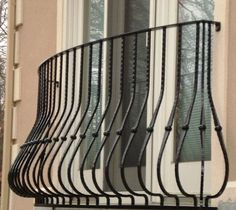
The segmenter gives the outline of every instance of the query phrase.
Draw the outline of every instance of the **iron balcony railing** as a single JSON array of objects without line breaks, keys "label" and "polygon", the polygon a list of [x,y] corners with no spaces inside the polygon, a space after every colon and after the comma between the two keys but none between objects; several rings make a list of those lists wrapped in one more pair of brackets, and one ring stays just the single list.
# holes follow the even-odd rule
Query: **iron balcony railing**
[{"label": "iron balcony railing", "polygon": [[[32,197],[36,199],[36,205],[94,208],[188,208],[209,208],[211,200],[220,196],[226,187],[229,171],[228,160],[223,138],[222,129],[216,111],[212,95],[211,81],[212,67],[212,46],[214,30],[220,30],[220,23],[209,21],[195,21],[152,28],[119,35],[86,43],[59,53],[46,60],[39,68],[38,105],[36,121],[26,141],[21,147],[20,151],[9,172],[9,184],[12,190],[17,194],[24,197]],[[215,128],[217,139],[212,137],[212,141],[218,142],[222,152],[222,159],[225,164],[225,174],[218,192],[209,193],[207,186],[207,152],[206,143],[211,126]],[[195,178],[191,170],[182,170],[183,158],[183,150],[185,143],[191,139],[188,134],[195,131],[199,153],[197,161],[199,178],[186,187],[182,174]],[[191,75],[191,79],[183,82],[186,71]],[[197,126],[192,123],[193,119],[198,119]],[[172,176],[166,180],[168,170]],[[170,145],[174,145],[173,150],[169,150]],[[199,107],[199,112],[195,111],[195,107]],[[169,186],[172,182],[175,189]],[[165,158],[172,155],[173,159]]]}]

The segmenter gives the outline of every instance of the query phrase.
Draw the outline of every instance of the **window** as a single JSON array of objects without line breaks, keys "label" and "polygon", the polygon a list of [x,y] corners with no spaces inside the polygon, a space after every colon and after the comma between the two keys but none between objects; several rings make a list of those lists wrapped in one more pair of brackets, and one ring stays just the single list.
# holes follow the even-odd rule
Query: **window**
[{"label": "window", "polygon": [[[120,123],[125,122],[123,132],[119,139],[115,150],[111,160],[111,165],[109,173],[113,176],[112,180],[115,184],[116,190],[123,191],[125,189],[122,183],[120,173],[112,172],[113,168],[120,168],[121,160],[126,148],[128,141],[132,139],[132,142],[124,162],[125,172],[127,179],[127,181],[132,189],[136,190],[140,190],[140,186],[138,186],[134,183],[138,183],[135,165],[136,167],[139,153],[141,149],[142,143],[145,136],[145,132],[140,132],[140,129],[144,131],[146,127],[147,109],[146,104],[143,110],[142,119],[138,126],[139,130],[134,136],[130,131],[137,124],[138,118],[137,120],[138,115],[141,111],[144,100],[146,89],[147,80],[146,79],[147,52],[146,39],[146,34],[138,35],[138,40],[136,66],[136,83],[134,101],[130,113],[126,117],[126,113],[131,103],[133,95],[133,88],[132,83],[134,75],[133,76],[134,60],[134,36],[127,37],[125,41],[124,52],[125,55],[124,60],[124,70],[123,93],[122,108],[119,116],[116,120],[119,126],[114,126],[113,130],[114,134],[114,138],[112,137],[108,142],[106,146],[106,153],[108,154],[112,147],[114,139],[118,138],[116,134],[115,135],[116,130],[120,129]],[[118,12],[124,17],[123,22],[123,32],[129,32],[150,27],[149,26],[149,14],[150,0],[129,0],[124,2],[123,8]],[[145,179],[145,167],[146,163],[144,158],[142,166],[144,181]],[[105,189],[110,190],[106,183],[105,181]],[[115,75],[119,78],[119,69]],[[114,113],[115,107],[110,111]]]},{"label": "window", "polygon": [[[86,133],[86,141],[82,141],[82,145],[77,153],[79,157],[78,161],[73,160],[74,168],[74,177],[80,176],[79,170],[86,154],[87,149],[91,146],[88,156],[84,165],[84,180],[89,185],[93,185],[91,170],[94,163],[94,157],[99,157],[96,161],[96,176],[99,180],[99,187],[110,193],[112,190],[104,174],[104,168],[108,155],[110,157],[108,173],[116,190],[123,193],[126,189],[121,180],[121,161],[129,140],[133,138],[123,166],[129,185],[134,191],[140,191],[142,187],[137,185],[138,181],[136,166],[139,152],[146,134],[146,128],[150,123],[158,98],[160,91],[161,59],[162,49],[160,45],[163,35],[159,32],[153,33],[150,67],[150,95],[147,104],[143,107],[147,82],[145,69],[147,64],[147,34],[143,34],[138,37],[137,56],[136,66],[137,66],[135,97],[130,114],[126,116],[132,97],[132,73],[134,62],[134,36],[126,39],[124,49],[124,95],[109,137],[104,137],[116,110],[116,106],[119,100],[119,84],[112,84],[113,90],[113,98],[106,119],[102,120],[102,115],[106,106],[106,101],[108,97],[107,81],[109,76],[109,56],[110,44],[103,44],[103,53],[100,54],[99,44],[93,45],[93,52],[92,63],[89,65],[89,49],[84,53],[85,75],[88,68],[92,64],[91,81],[91,94],[89,107],[79,133]],[[173,1],[137,0],[113,1],[91,0],[83,5],[86,11],[82,26],[87,33],[78,30],[72,37],[83,36],[85,42],[99,39],[103,37],[155,26],[187,21],[193,19],[193,14],[197,13],[197,20],[201,17],[201,3],[194,5],[200,1],[176,1],[173,5]],[[182,60],[183,64],[181,79],[181,95],[175,121],[176,132],[172,132],[163,157],[162,178],[169,191],[178,192],[178,188],[174,180],[175,139],[179,139],[179,131],[184,121],[189,104],[192,99],[193,87],[195,51],[195,36],[196,32],[194,27],[183,27],[184,39],[182,49]],[[165,129],[172,106],[174,97],[174,86],[177,56],[176,54],[177,32],[176,28],[172,28],[167,32],[166,61],[166,72],[168,80],[163,101],[154,130],[153,136],[150,141],[142,162],[142,175],[145,183],[150,189],[157,189],[157,170],[158,154],[160,149]],[[199,161],[199,142],[194,141],[198,135],[200,105],[196,102],[193,111],[191,122],[194,130],[189,130],[181,156],[182,167],[185,172],[190,170],[188,163]],[[114,50],[112,68],[113,80],[119,81],[122,62],[121,41],[114,41],[113,46]],[[205,147],[207,151],[205,159],[210,161],[210,137],[211,133],[208,128]],[[141,109],[143,109],[138,133],[132,137],[131,130],[135,126]],[[189,177],[185,177],[188,188],[192,191],[196,191],[197,184],[193,186]],[[208,106],[206,106],[207,127],[211,126]],[[101,126],[96,141],[92,142],[98,126]],[[198,171],[199,165],[191,164],[193,171]],[[99,71],[101,71],[102,83],[98,84]],[[119,132],[119,128],[124,123],[121,136]],[[86,102],[82,107],[81,115],[86,108]],[[198,93],[196,101],[201,100]],[[72,20],[76,21],[75,12]],[[84,88],[89,88],[85,81]],[[99,64],[99,57],[103,59]],[[96,97],[100,91],[100,98]],[[92,111],[98,106],[95,113]],[[154,199],[155,203],[160,201]],[[71,36],[65,40],[70,40]],[[75,184],[80,186],[79,182]],[[104,138],[106,141],[103,145]],[[87,76],[83,77],[87,80]]]},{"label": "window", "polygon": [[[180,139],[180,132],[185,121],[186,117],[187,110],[189,109],[189,105],[193,99],[194,79],[194,74],[196,70],[195,66],[196,50],[196,27],[194,26],[192,27],[184,27],[183,32],[182,59],[183,64],[182,66],[181,87],[180,100],[177,111],[176,128],[176,139]],[[200,90],[202,69],[202,64],[201,59],[198,66],[200,73],[199,78],[198,89],[193,109],[192,116],[190,122],[190,128],[185,139],[180,159],[183,162],[200,161],[201,159],[200,148],[201,144],[200,139],[200,133],[198,128],[200,123],[201,109],[201,94]],[[179,22],[183,22],[195,20],[200,20],[204,19],[209,20],[213,20],[214,0],[192,0],[194,1],[179,0],[178,2],[179,14],[178,18]],[[211,160],[211,132],[209,128],[211,128],[211,119],[210,108],[206,93],[206,83],[205,85],[204,101],[205,105],[205,121],[207,129],[206,130],[204,146],[205,148],[205,160]],[[200,57],[202,53],[202,46],[200,43]],[[203,38],[201,34],[200,39],[201,44]],[[207,36],[203,39],[207,40]]]},{"label": "window", "polygon": [[[100,89],[102,89],[103,79],[104,81],[103,75],[101,75],[102,80],[99,82],[99,71],[102,70],[99,66],[99,56],[104,57],[104,54],[100,56],[99,45],[94,45],[93,50],[92,66],[91,93],[91,102],[88,111],[88,115],[86,116],[85,128],[86,130],[86,123],[87,125],[90,118],[94,115],[93,119],[90,124],[86,133],[87,139],[84,143],[83,147],[85,152],[93,140],[93,134],[96,130],[101,120],[102,114],[102,99],[103,97],[101,92],[99,97],[97,97],[99,93],[99,86],[101,85]],[[89,41],[92,41],[100,39],[104,37],[104,0],[89,0],[89,23],[88,27]],[[91,169],[93,163],[94,155],[97,152],[101,142],[101,128],[100,130],[98,136],[91,149],[85,164],[85,169]],[[81,154],[81,160],[83,160],[84,155],[82,149]],[[98,169],[100,166],[100,160],[96,166]],[[98,106],[95,113],[93,113],[96,106]],[[103,57],[101,61],[104,61]],[[101,65],[105,65],[102,62]],[[101,84],[98,83],[101,82]]]}]

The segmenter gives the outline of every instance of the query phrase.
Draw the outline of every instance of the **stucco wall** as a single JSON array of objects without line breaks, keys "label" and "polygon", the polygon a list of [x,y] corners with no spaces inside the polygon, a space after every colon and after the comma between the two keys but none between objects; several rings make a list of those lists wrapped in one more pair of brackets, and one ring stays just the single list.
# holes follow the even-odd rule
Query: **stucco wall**
[{"label": "stucco wall", "polygon": [[[23,25],[18,28],[19,34],[19,66],[21,73],[21,80],[20,84],[21,94],[21,100],[15,104],[17,108],[16,116],[16,136],[17,138],[15,143],[20,145],[24,143],[26,138],[30,131],[36,116],[37,95],[38,75],[37,70],[41,62],[56,52],[56,41],[57,33],[56,35],[57,19],[57,0],[23,0]],[[33,199],[24,199],[19,197],[14,194],[11,202],[12,210],[33,210]]]},{"label": "stucco wall", "polygon": [[[216,36],[216,43],[214,55],[215,67],[213,70],[214,75],[216,75],[214,83],[215,94],[217,109],[223,128],[223,133],[225,138],[228,156],[229,156],[230,171],[229,176],[229,182],[227,185],[226,189],[221,197],[212,201],[213,205],[220,205],[220,209],[227,209],[227,205],[231,202],[228,201],[235,201],[236,197],[236,167],[235,163],[236,159],[236,130],[235,128],[236,112],[235,106],[236,102],[236,73],[235,69],[236,63],[236,42],[235,38],[236,34],[236,24],[235,26],[236,16],[235,12],[236,6],[236,0],[215,0],[216,4],[216,20],[220,21],[222,25],[222,29]],[[213,142],[212,181],[212,192],[218,192],[220,184],[222,182],[225,171],[224,165],[222,159],[222,154],[217,141]]]},{"label": "stucco wall", "polygon": [[227,143],[227,147],[230,157],[229,155],[230,161],[230,181],[236,181],[236,129],[235,124],[236,126],[236,107],[235,109],[236,101],[236,48],[236,23],[235,25],[236,17],[236,12],[235,14],[236,6],[236,1],[232,0],[231,0],[229,8],[230,8],[229,15],[229,44],[228,65],[228,77],[227,98],[228,103],[227,106],[227,139],[228,139]]},{"label": "stucco wall", "polygon": [[17,110],[18,114],[17,118],[17,142],[22,143],[24,142],[35,119],[35,115],[37,102],[37,84],[38,80],[37,69],[41,62],[56,52],[56,0],[39,0],[41,1],[24,0],[23,9],[23,26],[19,29],[20,33],[20,62],[19,66],[21,69],[21,101],[17,105]]}]

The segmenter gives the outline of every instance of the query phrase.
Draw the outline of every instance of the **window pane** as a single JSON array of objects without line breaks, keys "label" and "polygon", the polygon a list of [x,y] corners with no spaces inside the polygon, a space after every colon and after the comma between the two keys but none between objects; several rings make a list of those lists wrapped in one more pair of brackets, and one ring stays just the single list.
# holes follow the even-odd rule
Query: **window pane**
[{"label": "window pane", "polygon": [[[178,120],[177,118],[176,123],[176,137],[177,141],[180,138],[181,128],[183,126],[187,111],[192,100],[194,84],[195,63],[196,39],[196,26],[191,27],[187,27],[183,27],[182,55],[182,65],[181,86],[180,99],[177,111]],[[183,162],[196,161],[201,161],[201,154],[200,133],[198,128],[200,124],[201,102],[200,86],[201,82],[202,71],[199,75],[198,91],[195,102],[189,127],[190,127],[184,143],[180,160]],[[200,20],[204,19],[209,20],[213,20],[214,0],[179,0],[179,22],[183,22],[195,20]],[[206,126],[207,128],[205,136],[205,160],[211,160],[211,119],[210,108],[207,96],[207,92],[205,89],[204,101],[205,105],[205,112]],[[201,69],[201,58],[199,61],[199,69]],[[200,38],[200,44],[202,39],[202,35]],[[200,54],[201,52],[201,43],[200,45]],[[204,72],[205,76],[206,79],[206,72]],[[205,83],[205,88],[206,90],[206,81]]]},{"label": "window pane", "polygon": [[[102,110],[102,96],[100,96],[100,100],[98,102],[98,83],[100,82],[98,79],[99,63],[98,58],[99,60],[99,45],[97,44],[93,46],[92,67],[91,90],[90,104],[88,112],[86,119],[85,125],[87,124],[92,115],[97,103],[99,102],[99,105],[94,116],[92,121],[86,134],[86,141],[84,141],[84,148],[85,153],[93,138],[92,135],[96,130],[97,126],[101,120]],[[103,38],[104,30],[104,0],[90,0],[89,19],[89,41],[97,40]],[[89,154],[86,160],[85,169],[91,169],[94,158],[94,155],[98,149],[100,145],[101,139],[101,129],[99,135],[94,142]],[[96,167],[99,168],[100,166],[100,161],[98,161]],[[103,83],[101,80],[101,84]]]},{"label": "window pane", "polygon": [[[138,35],[137,53],[136,84],[135,99],[129,114],[126,119],[124,129],[114,152],[112,163],[113,168],[120,169],[120,163],[128,142],[132,137],[131,130],[137,122],[138,115],[141,111],[141,107],[145,97],[147,80],[146,78],[147,56],[146,33]],[[145,107],[137,132],[133,139],[126,157],[124,166],[126,179],[130,187],[134,190],[141,190],[142,188],[136,183],[139,183],[137,171],[138,157],[140,153],[142,144],[145,137],[145,133],[147,113],[147,108]],[[124,15],[124,32],[129,32],[150,27],[149,26],[149,10],[150,0],[124,0],[125,8],[121,15]],[[120,110],[119,116],[116,124],[117,128],[112,130],[119,129],[132,99],[132,87],[134,63],[134,36],[126,37],[124,51],[125,56],[124,61],[124,80],[123,84],[124,96],[122,100],[122,110]],[[117,190],[122,191],[126,190],[122,183],[121,176],[119,171],[113,171],[111,166],[110,174],[114,185]],[[110,142],[106,149],[106,153],[109,153],[112,144],[117,137],[115,133]],[[143,158],[142,170],[143,174],[143,180],[145,180],[145,158]],[[110,190],[106,183],[104,183],[106,190]]]},{"label": "window pane", "polygon": [[[138,36],[137,60],[136,93],[134,104],[130,115],[127,120],[127,125],[124,131],[124,140],[121,147],[121,154],[124,150],[129,137],[131,128],[134,126],[137,120],[137,113],[139,113],[141,108],[146,91],[146,58],[145,56],[147,51],[146,42],[146,34],[141,34],[143,35]],[[125,32],[128,32],[141,29],[148,28],[149,24],[149,8],[150,0],[127,0],[125,3]],[[129,102],[131,95],[131,87],[133,64],[133,51],[134,45],[131,38],[130,40],[126,42],[126,53],[129,59],[126,59],[125,66],[127,70],[125,73],[125,80],[126,88],[125,94],[123,106],[123,115],[125,115]],[[141,149],[142,143],[145,137],[145,132],[143,132],[146,127],[147,109],[146,111],[146,107],[141,121],[140,126],[134,140],[129,153],[127,162],[126,167],[131,167],[136,166],[140,149]],[[145,161],[142,163],[145,164]]]}]

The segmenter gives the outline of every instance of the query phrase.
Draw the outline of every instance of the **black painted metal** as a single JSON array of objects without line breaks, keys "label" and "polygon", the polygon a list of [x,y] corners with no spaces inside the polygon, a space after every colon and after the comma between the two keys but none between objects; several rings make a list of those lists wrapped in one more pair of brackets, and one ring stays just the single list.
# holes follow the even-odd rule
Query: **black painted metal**
[{"label": "black painted metal", "polygon": [[[220,30],[220,23],[203,20],[162,26],[119,35],[87,43],[67,50],[55,55],[44,62],[39,68],[38,106],[35,124],[12,166],[8,178],[11,189],[20,196],[36,198],[36,205],[70,207],[95,208],[178,209],[215,209],[208,207],[211,199],[219,197],[225,189],[229,173],[229,165],[221,127],[216,111],[212,95],[211,79],[212,69],[212,28]],[[187,111],[180,138],[177,142],[177,150],[175,156],[175,166],[173,179],[178,189],[177,193],[169,192],[163,180],[162,168],[167,142],[172,141],[170,136],[173,131],[173,125],[176,118],[176,110],[179,102],[182,62],[183,27],[195,28],[196,35],[195,46],[195,66],[194,87],[191,102]],[[199,192],[195,194],[184,189],[184,182],[181,178],[180,156],[189,128],[197,93],[201,95],[201,110],[199,126],[201,155]],[[206,94],[210,105],[216,132],[224,159],[225,167],[225,176],[219,191],[207,196],[204,187],[205,181],[205,150],[204,145],[206,128],[205,117],[205,106]],[[168,82],[167,65],[169,34],[172,29],[176,29],[177,43],[172,49],[177,48],[175,74],[175,96],[169,116],[168,121],[163,132],[163,139],[156,139],[153,135],[156,124],[161,122],[158,117],[163,100],[166,95],[166,88],[171,81]],[[148,146],[152,139],[160,142],[156,171],[156,190],[147,185],[143,176],[142,167]],[[159,96],[153,107],[152,117],[145,128],[141,126],[145,111],[148,107],[148,100],[152,97],[150,91],[153,80],[151,76],[151,69],[155,60],[153,54],[154,49],[161,59],[159,71],[152,69],[155,74],[160,74],[159,81],[154,82],[160,84]],[[134,189],[127,174],[126,169],[130,152],[140,129],[145,135],[137,152],[139,157],[134,167],[136,172],[136,184],[140,189]],[[136,119],[128,132],[129,136],[125,135],[129,121],[140,93],[138,89],[141,52],[144,64],[141,69],[144,76],[144,90],[138,111],[135,115]],[[121,151],[119,165],[113,164],[115,151],[119,149],[119,145],[125,141],[125,149]],[[113,172],[120,174],[120,185],[124,188],[120,190],[110,172]],[[143,39],[146,39],[145,51],[139,49]],[[130,92],[129,98],[125,98],[127,90]],[[184,206],[187,199],[189,206]],[[92,165],[87,166],[89,159]],[[127,105],[124,109],[125,99]],[[157,198],[154,203],[152,198]],[[130,81],[126,80],[129,75]],[[88,171],[90,177],[88,182]],[[207,72],[206,76],[202,72]],[[98,176],[98,172],[103,176]]]}]

